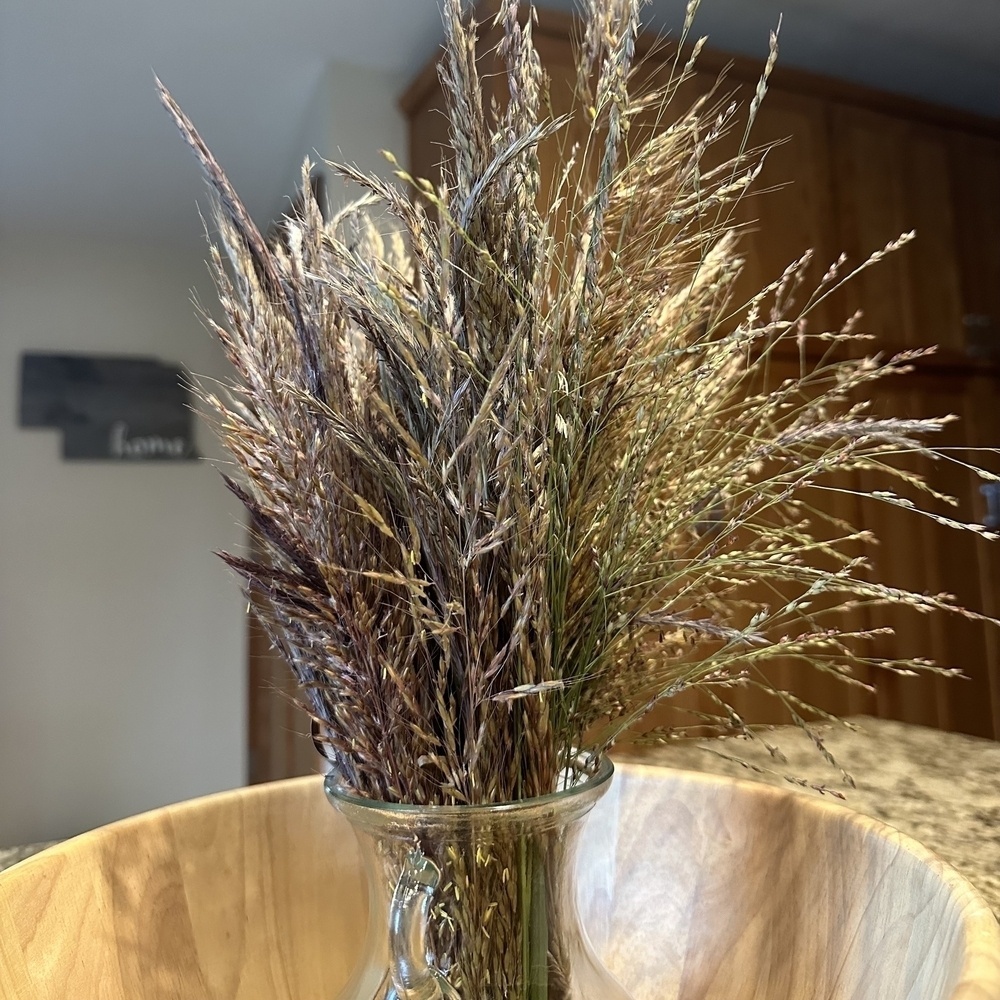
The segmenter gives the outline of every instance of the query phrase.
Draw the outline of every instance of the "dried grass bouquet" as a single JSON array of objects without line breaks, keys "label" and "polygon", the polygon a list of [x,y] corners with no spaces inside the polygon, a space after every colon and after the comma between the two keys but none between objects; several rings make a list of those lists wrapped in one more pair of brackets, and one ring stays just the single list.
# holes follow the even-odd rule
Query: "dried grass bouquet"
[{"label": "dried grass bouquet", "polygon": [[[446,40],[440,70],[451,131],[441,187],[396,171],[393,184],[344,164],[333,168],[363,191],[359,201],[325,221],[304,172],[303,207],[276,242],[263,238],[195,129],[164,90],[162,98],[200,160],[216,197],[217,236],[210,255],[226,321],[209,320],[238,374],[226,390],[202,389],[240,476],[226,482],[248,510],[263,556],[224,556],[245,580],[257,613],[295,673],[318,740],[350,786],[361,796],[419,804],[495,803],[553,791],[565,769],[598,758],[658,702],[692,688],[706,692],[724,730],[747,729],[725,699],[733,684],[768,686],[760,665],[779,655],[853,683],[868,633],[844,629],[838,614],[850,607],[897,604],[969,615],[947,599],[871,583],[856,549],[862,534],[813,510],[815,491],[831,473],[877,469],[890,484],[866,500],[920,511],[890,487],[893,476],[918,497],[926,484],[894,463],[899,454],[935,455],[925,442],[945,421],[880,419],[858,398],[907,368],[918,354],[805,364],[788,380],[770,378],[771,362],[781,344],[837,346],[852,330],[812,332],[806,324],[818,304],[847,277],[838,261],[800,308],[791,305],[807,263],[803,257],[742,306],[731,294],[742,263],[734,209],[757,178],[763,156],[745,140],[736,158],[710,168],[710,151],[738,120],[752,127],[774,63],[776,42],[752,103],[741,112],[717,92],[686,107],[678,96],[702,45],[681,49],[668,80],[640,89],[635,54],[641,0],[583,0],[574,131],[547,110],[545,73],[516,0],[504,0],[496,17],[509,97],[498,104],[486,101],[477,63],[477,29],[460,0],[442,0]],[[560,156],[553,185],[543,184],[542,145]],[[776,692],[797,722],[808,714],[794,695]],[[923,660],[875,664],[899,671],[936,669]],[[691,0],[683,28],[686,43],[698,3]]]}]

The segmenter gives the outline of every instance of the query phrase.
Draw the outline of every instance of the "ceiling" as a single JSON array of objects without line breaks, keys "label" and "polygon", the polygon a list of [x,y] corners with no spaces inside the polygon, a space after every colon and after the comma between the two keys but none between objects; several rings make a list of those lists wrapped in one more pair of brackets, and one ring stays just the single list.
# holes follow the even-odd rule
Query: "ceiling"
[{"label": "ceiling", "polygon": [[[306,110],[330,60],[341,60],[398,74],[401,85],[432,56],[441,37],[437,0],[119,0],[0,0],[0,225],[6,230],[51,230],[176,240],[199,232],[193,205],[202,190],[194,163],[155,101],[152,74],[160,76],[192,117],[253,211],[265,218],[277,208],[295,156]],[[1000,118],[1000,0],[705,0],[696,27],[716,48],[753,55],[766,53],[768,32],[783,11],[782,62]],[[682,21],[684,0],[652,0],[646,11],[649,25],[674,31]],[[555,0],[547,6],[572,10],[574,0]]]}]

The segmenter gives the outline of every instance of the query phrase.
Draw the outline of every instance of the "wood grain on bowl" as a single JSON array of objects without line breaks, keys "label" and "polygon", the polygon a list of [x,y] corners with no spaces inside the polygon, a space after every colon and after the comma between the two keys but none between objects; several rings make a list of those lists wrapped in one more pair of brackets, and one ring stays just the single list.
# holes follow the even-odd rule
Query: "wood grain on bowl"
[{"label": "wood grain on bowl", "polygon": [[[989,909],[965,880],[906,836],[846,809],[763,785],[627,763],[616,778],[617,791],[599,806],[592,822],[604,825],[582,854],[581,894],[594,940],[614,973],[641,1000],[1000,1000],[1000,929]],[[334,1000],[350,974],[365,935],[366,907],[355,843],[347,824],[326,804],[318,778],[302,778],[216,795],[125,820],[61,844],[0,874],[0,1000],[202,1000]],[[614,892],[603,898],[590,882],[613,869]]]}]

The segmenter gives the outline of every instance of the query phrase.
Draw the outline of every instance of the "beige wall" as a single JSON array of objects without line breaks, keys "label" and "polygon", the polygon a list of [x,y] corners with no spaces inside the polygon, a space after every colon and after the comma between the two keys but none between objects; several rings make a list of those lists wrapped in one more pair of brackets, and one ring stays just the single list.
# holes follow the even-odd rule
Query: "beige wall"
[{"label": "beige wall", "polygon": [[207,462],[160,465],[62,461],[58,431],[17,428],[19,357],[24,350],[63,350],[153,355],[211,375],[223,371],[220,354],[194,315],[188,292],[195,283],[206,294],[210,283],[195,253],[6,233],[0,241],[0,817],[0,845],[61,837],[155,805],[243,783],[245,768],[245,665],[243,602],[236,584],[211,550],[241,544],[240,513]]}]

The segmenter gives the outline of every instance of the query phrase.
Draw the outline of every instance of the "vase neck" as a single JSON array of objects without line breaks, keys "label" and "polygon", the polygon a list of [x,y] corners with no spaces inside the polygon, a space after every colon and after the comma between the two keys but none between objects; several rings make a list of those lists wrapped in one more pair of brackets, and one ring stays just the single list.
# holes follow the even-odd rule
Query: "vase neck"
[{"label": "vase neck", "polygon": [[[381,963],[386,972],[382,993],[375,992],[375,1000],[563,1000],[592,999],[573,986],[583,968],[592,979],[599,968],[580,924],[575,885],[576,847],[588,814],[607,787],[612,771],[610,762],[581,786],[533,800],[492,806],[397,806],[360,799],[335,786],[336,778],[326,781],[331,800],[351,823],[360,841],[370,887],[369,965]],[[592,1000],[625,997],[606,983]]]}]

